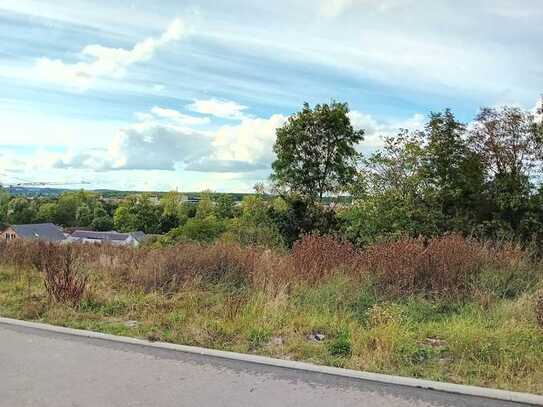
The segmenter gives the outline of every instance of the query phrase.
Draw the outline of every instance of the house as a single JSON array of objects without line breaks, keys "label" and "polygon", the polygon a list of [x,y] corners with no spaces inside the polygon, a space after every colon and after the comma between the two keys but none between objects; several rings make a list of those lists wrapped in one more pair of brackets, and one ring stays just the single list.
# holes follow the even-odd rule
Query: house
[{"label": "house", "polygon": [[8,226],[4,231],[0,232],[0,240],[7,240],[7,241],[20,239],[25,240],[35,240],[49,242],[61,242],[66,240],[66,237],[60,227],[51,223],[46,223],[42,224],[37,224],[15,225]]},{"label": "house", "polygon": [[130,246],[135,247],[142,243],[145,238],[145,234],[143,232],[121,233],[115,231],[101,232],[82,230],[76,230],[67,238],[68,242],[81,243],[96,243],[109,244],[123,246]]}]

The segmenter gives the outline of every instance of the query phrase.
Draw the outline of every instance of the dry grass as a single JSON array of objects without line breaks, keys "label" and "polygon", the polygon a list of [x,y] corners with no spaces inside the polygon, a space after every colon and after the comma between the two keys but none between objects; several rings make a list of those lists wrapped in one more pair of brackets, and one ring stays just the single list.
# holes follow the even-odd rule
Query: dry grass
[{"label": "dry grass", "polygon": [[[522,249],[513,245],[493,245],[455,235],[449,235],[429,240],[417,239],[406,239],[374,245],[362,250],[348,243],[329,236],[307,235],[295,244],[290,254],[280,253],[264,249],[222,242],[212,244],[184,243],[168,248],[145,247],[137,249],[94,245],[71,245],[68,253],[65,246],[41,245],[36,243],[14,242],[10,244],[0,244],[0,264],[26,268],[32,266],[42,270],[61,267],[57,263],[70,253],[76,258],[78,267],[113,276],[119,283],[149,291],[157,290],[168,293],[175,293],[187,285],[202,284],[224,284],[249,287],[277,293],[300,281],[317,285],[339,272],[354,279],[372,279],[381,294],[395,298],[412,295],[454,298],[477,295],[483,297],[487,291],[497,289],[487,284],[501,279],[502,287],[523,279],[531,269],[530,280],[537,280],[539,268]],[[526,288],[521,284],[512,295]],[[481,285],[478,279],[482,274],[485,280]],[[43,247],[47,248],[45,257]]]}]

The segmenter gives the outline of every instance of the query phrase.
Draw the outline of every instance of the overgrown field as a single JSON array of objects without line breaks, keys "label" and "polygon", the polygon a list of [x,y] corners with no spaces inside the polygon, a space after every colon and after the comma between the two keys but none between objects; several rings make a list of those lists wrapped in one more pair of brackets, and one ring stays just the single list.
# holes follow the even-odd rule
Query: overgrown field
[{"label": "overgrown field", "polygon": [[156,340],[264,355],[356,369],[516,390],[543,394],[543,265],[515,245],[496,245],[449,236],[426,241],[412,239],[379,244],[362,250],[328,237],[308,236],[295,244],[291,252],[276,252],[222,243],[203,245],[188,243],[169,248],[145,248],[134,249],[93,246],[58,246],[16,243],[0,245],[0,315]]}]

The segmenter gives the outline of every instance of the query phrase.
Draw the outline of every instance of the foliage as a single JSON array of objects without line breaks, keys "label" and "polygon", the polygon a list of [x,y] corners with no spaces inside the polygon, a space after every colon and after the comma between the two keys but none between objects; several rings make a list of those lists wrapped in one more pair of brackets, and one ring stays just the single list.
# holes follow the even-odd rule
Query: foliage
[{"label": "foliage", "polygon": [[25,198],[21,197],[17,197],[10,200],[7,206],[7,222],[11,224],[26,224],[33,223],[37,216],[37,212],[35,207],[32,202]]},{"label": "foliage", "polygon": [[225,230],[225,226],[223,221],[212,215],[205,218],[191,218],[182,226],[176,228],[167,233],[161,241],[164,244],[173,244],[184,241],[207,242],[212,242],[218,238]]},{"label": "foliage", "polygon": [[116,210],[113,219],[115,228],[119,231],[124,232],[142,231],[148,234],[158,233],[160,222],[160,206],[152,203],[150,195],[145,194],[133,195],[128,197],[123,200]]},{"label": "foliage", "polygon": [[315,233],[324,234],[333,234],[337,232],[339,228],[338,219],[333,208],[328,207],[320,203],[305,199],[293,194],[291,194],[274,202],[270,209],[272,217],[287,246],[290,247],[305,234]]},{"label": "foliage", "polygon": [[57,204],[53,202],[44,203],[39,206],[37,217],[37,221],[41,223],[56,223],[59,215],[58,214],[59,209]]},{"label": "foliage", "polygon": [[348,239],[358,244],[363,245],[404,235],[414,237],[423,236],[430,237],[452,232],[492,239],[515,239],[527,243],[532,240],[543,241],[543,214],[540,191],[533,187],[538,180],[539,168],[543,150],[543,141],[536,135],[533,115],[516,108],[506,107],[501,109],[483,109],[469,130],[464,124],[458,122],[451,111],[432,113],[423,132],[400,131],[397,136],[386,138],[384,147],[366,159],[353,192],[355,197],[354,205],[339,212],[342,231]]},{"label": "foliage", "polygon": [[219,218],[224,219],[229,219],[234,218],[237,214],[236,208],[233,200],[231,194],[220,194],[216,199],[216,213]]},{"label": "foliage", "polygon": [[113,220],[110,216],[106,215],[105,216],[101,216],[95,217],[92,221],[91,225],[90,225],[93,230],[100,231],[110,231],[114,228]]},{"label": "foliage", "polygon": [[301,111],[290,117],[285,125],[276,131],[277,137],[274,148],[277,158],[272,165],[274,181],[281,187],[286,187],[289,191],[299,193],[308,198],[321,200],[325,194],[331,193],[335,194],[347,190],[347,186],[353,182],[355,176],[357,163],[359,156],[355,148],[357,144],[363,140],[364,131],[353,129],[348,116],[349,110],[347,104],[333,102],[329,104],[316,105],[313,109],[306,103]]}]

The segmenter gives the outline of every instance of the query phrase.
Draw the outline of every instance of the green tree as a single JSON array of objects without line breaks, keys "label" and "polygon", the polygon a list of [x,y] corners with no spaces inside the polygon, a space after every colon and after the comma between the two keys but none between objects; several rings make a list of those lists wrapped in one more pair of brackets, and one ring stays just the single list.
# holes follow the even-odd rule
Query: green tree
[{"label": "green tree", "polygon": [[8,206],[11,197],[8,192],[4,190],[4,189],[0,184],[0,226],[5,223],[7,222],[7,218]]},{"label": "green tree", "polygon": [[494,207],[490,209],[487,224],[494,225],[503,222],[515,233],[519,231],[525,217],[530,217],[531,207],[529,203],[534,192],[534,182],[539,173],[541,160],[543,153],[543,141],[538,133],[534,115],[519,108],[507,106],[499,109],[484,108],[477,117],[471,131],[470,138],[470,143],[475,151],[479,154],[486,167],[488,183],[487,190],[489,202],[493,203]]},{"label": "green tree", "polygon": [[160,201],[160,205],[162,208],[162,213],[164,216],[175,217],[179,218],[183,216],[184,211],[183,206],[186,199],[184,195],[176,191],[170,191],[163,195]]},{"label": "green tree", "polygon": [[200,193],[200,200],[197,205],[196,210],[196,217],[202,219],[203,219],[215,214],[215,203],[212,198],[212,193],[209,191],[204,191]]},{"label": "green tree", "polygon": [[34,222],[37,216],[37,212],[35,207],[32,202],[25,198],[21,197],[17,197],[10,200],[7,207],[7,219],[8,223],[13,224],[29,224]]},{"label": "green tree", "polygon": [[95,193],[81,190],[79,191],[69,191],[61,194],[58,199],[58,212],[57,223],[66,226],[78,226],[77,214],[78,208],[84,205],[88,206],[91,212],[98,203],[98,195]]},{"label": "green tree", "polygon": [[348,104],[333,102],[329,104],[316,105],[313,109],[306,103],[301,111],[295,114],[288,119],[287,123],[276,131],[277,137],[274,148],[277,158],[272,165],[273,171],[272,178],[279,188],[285,188],[292,192],[296,192],[311,199],[322,199],[325,194],[337,194],[348,190],[355,178],[359,154],[355,148],[363,139],[364,131],[354,129],[350,122]]},{"label": "green tree", "polygon": [[129,205],[125,204],[121,204],[116,210],[113,217],[114,225],[115,229],[121,232],[130,231],[134,231],[134,226],[136,222],[135,217],[131,211]]},{"label": "green tree", "polygon": [[448,108],[445,112],[431,113],[430,119],[421,135],[421,142],[425,145],[421,170],[421,177],[425,179],[428,186],[426,199],[432,201],[437,206],[436,210],[441,213],[442,223],[440,227],[442,232],[453,230],[468,232],[480,218],[478,211],[482,204],[482,199],[485,186],[485,169],[479,154],[470,149],[465,136],[466,126],[458,121]]},{"label": "green tree", "polygon": [[116,210],[114,216],[114,225],[117,230],[124,232],[142,231],[149,234],[158,233],[160,229],[160,219],[161,207],[152,203],[149,194],[141,194],[127,197],[119,206]]},{"label": "green tree", "polygon": [[92,212],[91,211],[91,210],[87,204],[83,204],[77,208],[76,215],[76,222],[77,226],[84,227],[90,226],[94,217]]},{"label": "green tree", "polygon": [[110,216],[106,214],[106,215],[95,217],[92,221],[91,226],[93,230],[100,231],[111,231],[113,228],[113,220]]},{"label": "green tree", "polygon": [[284,241],[271,213],[273,203],[266,199],[263,192],[258,190],[255,195],[246,196],[241,203],[241,212],[239,217],[228,220],[227,225],[227,233],[222,237],[226,240],[233,240],[243,245],[269,247],[280,247],[284,245]]},{"label": "green tree", "polygon": [[397,136],[385,138],[385,146],[365,160],[352,206],[341,211],[339,217],[342,222],[342,230],[346,237],[352,241],[362,245],[372,243],[386,236],[409,235],[413,236],[437,234],[441,215],[429,193],[430,180],[423,176],[425,153],[419,134],[413,133],[401,129]]},{"label": "green tree", "polygon": [[216,213],[219,218],[224,219],[229,219],[235,217],[235,207],[234,202],[230,194],[222,194],[218,196],[216,203]]},{"label": "green tree", "polygon": [[40,205],[38,210],[37,219],[39,222],[48,223],[56,223],[58,216],[58,205],[53,202],[48,202]]}]

